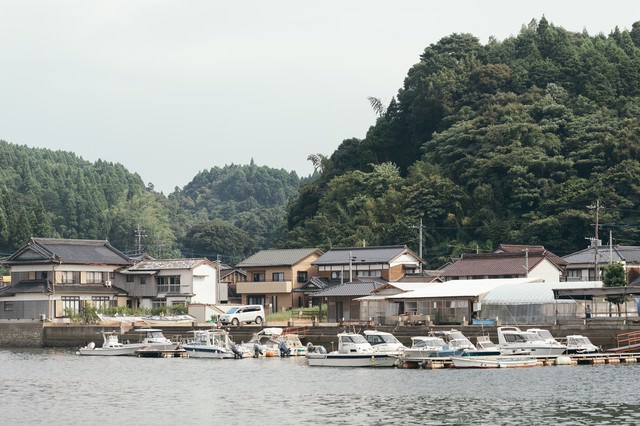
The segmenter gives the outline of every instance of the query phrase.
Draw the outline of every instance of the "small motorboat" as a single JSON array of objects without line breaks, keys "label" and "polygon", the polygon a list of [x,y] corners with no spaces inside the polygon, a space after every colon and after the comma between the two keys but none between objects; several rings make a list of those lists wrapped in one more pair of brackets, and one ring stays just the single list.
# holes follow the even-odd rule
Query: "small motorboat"
[{"label": "small motorboat", "polygon": [[555,340],[547,330],[537,329],[530,329],[526,331],[522,331],[517,327],[511,326],[497,327],[498,340],[501,351],[503,355],[521,355],[525,353],[535,356],[549,356],[560,355],[564,353],[566,349],[566,345],[564,345]]},{"label": "small motorboat", "polygon": [[463,355],[461,356],[451,356],[451,362],[455,368],[517,368],[534,367],[540,365],[535,358],[523,356],[503,356],[499,355],[495,356],[475,356]]},{"label": "small motorboat", "polygon": [[243,350],[231,340],[227,332],[221,329],[214,329],[212,330],[195,330],[193,338],[182,346],[190,358],[234,359],[239,359],[251,356],[251,353]]},{"label": "small motorboat", "polygon": [[376,352],[363,335],[356,333],[340,333],[337,335],[338,341],[338,350],[327,353],[326,351],[309,351],[306,356],[309,366],[346,367],[391,367],[396,364],[397,358],[391,354]]},{"label": "small motorboat", "polygon": [[581,335],[567,335],[566,340],[567,354],[583,354],[596,353],[601,352],[601,348],[593,344],[588,337]]},{"label": "small motorboat", "polygon": [[364,330],[365,339],[371,344],[375,352],[382,353],[387,353],[398,357],[406,348],[393,334],[386,332],[375,330]]},{"label": "small motorboat", "polygon": [[93,341],[78,350],[79,355],[104,356],[135,355],[136,351],[144,347],[144,344],[140,343],[120,343],[117,332],[103,332],[103,346],[97,347]]}]

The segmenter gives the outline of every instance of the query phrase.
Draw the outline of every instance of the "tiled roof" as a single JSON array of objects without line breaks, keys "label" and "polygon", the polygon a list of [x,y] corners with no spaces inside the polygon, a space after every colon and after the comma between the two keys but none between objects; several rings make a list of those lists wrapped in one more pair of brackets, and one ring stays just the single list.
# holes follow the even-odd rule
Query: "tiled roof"
[{"label": "tiled roof", "polygon": [[[640,246],[615,246],[611,247],[607,246],[598,246],[598,255],[599,263],[609,263],[610,261],[617,262],[623,261],[627,263],[640,264]],[[593,264],[595,256],[595,247],[590,247],[585,249],[562,257],[568,264]]]},{"label": "tiled roof", "polygon": [[385,283],[378,281],[355,281],[337,285],[318,292],[313,295],[315,297],[341,297],[339,296],[355,297],[366,296]]},{"label": "tiled roof", "polygon": [[203,263],[212,263],[204,258],[199,258],[197,259],[173,259],[147,260],[137,263],[128,269],[128,271],[147,271],[170,270],[189,270],[194,268]]},{"label": "tiled roof", "polygon": [[303,248],[301,249],[279,249],[263,250],[249,257],[236,265],[238,267],[245,268],[256,267],[279,266],[292,266],[305,259],[316,252],[319,255],[323,254],[318,248]]},{"label": "tiled roof", "polygon": [[350,256],[352,257],[352,262],[363,263],[386,263],[391,261],[408,250],[406,246],[398,245],[400,246],[378,246],[364,247],[344,248],[332,249],[323,255],[312,264],[317,265],[327,265],[348,264]]},{"label": "tiled roof", "polygon": [[473,276],[513,276],[526,275],[526,265],[528,261],[529,270],[531,270],[546,258],[550,261],[547,257],[539,253],[528,253],[528,260],[524,253],[493,253],[489,254],[466,254],[463,258],[444,268],[442,276],[446,277]]},{"label": "tiled roof", "polygon": [[108,241],[104,240],[56,239],[49,238],[32,238],[27,244],[17,251],[6,260],[6,264],[43,263],[100,264],[124,265],[133,263],[130,258],[110,245]]}]

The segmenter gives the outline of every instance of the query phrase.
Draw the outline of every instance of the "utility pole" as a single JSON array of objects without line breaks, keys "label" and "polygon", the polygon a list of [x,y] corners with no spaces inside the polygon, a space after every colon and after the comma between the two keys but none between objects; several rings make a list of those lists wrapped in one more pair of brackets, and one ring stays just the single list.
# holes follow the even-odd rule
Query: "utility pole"
[{"label": "utility pole", "polygon": [[528,278],[529,270],[529,261],[528,256],[529,250],[530,249],[526,248],[523,250],[525,253],[525,262],[526,278]]},{"label": "utility pole", "polygon": [[423,272],[423,266],[422,262],[423,256],[423,219],[421,215],[420,217],[419,224],[418,226],[412,225],[411,228],[418,228],[419,232],[419,256],[420,260],[419,265],[419,272],[421,276]]},{"label": "utility pole", "polygon": [[142,254],[142,238],[147,236],[145,235],[147,234],[143,234],[143,230],[141,228],[139,224],[138,223],[136,230],[135,229],[136,243],[136,249],[138,254]]},{"label": "utility pole", "polygon": [[591,208],[595,209],[595,229],[594,252],[594,281],[598,281],[599,277],[598,253],[599,239],[599,211],[601,207],[599,198],[597,200],[595,206],[591,206]]}]

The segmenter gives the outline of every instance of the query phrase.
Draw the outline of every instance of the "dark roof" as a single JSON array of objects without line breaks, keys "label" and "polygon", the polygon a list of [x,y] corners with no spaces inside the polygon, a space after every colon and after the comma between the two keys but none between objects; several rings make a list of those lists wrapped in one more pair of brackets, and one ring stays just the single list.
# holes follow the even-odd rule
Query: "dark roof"
[{"label": "dark roof", "polygon": [[16,284],[1,288],[0,291],[0,297],[13,296],[17,294],[45,294],[56,293],[77,295],[78,294],[98,294],[113,295],[120,294],[127,295],[126,291],[120,288],[113,286],[106,286],[102,284],[55,284],[55,291],[50,281],[46,280],[25,280]]},{"label": "dark roof", "polygon": [[19,282],[19,283],[0,288],[0,297],[9,296],[13,296],[17,294],[45,294],[52,293],[52,286],[50,282],[51,281],[39,279],[41,280],[27,280]]},{"label": "dark roof", "polygon": [[419,259],[413,252],[404,245],[398,245],[396,246],[380,246],[362,247],[342,248],[332,249],[313,262],[314,265],[331,265],[348,264],[350,260],[350,255],[352,258],[352,262],[363,263],[388,263],[405,253],[409,253]]},{"label": "dark roof", "polygon": [[305,259],[313,254],[321,255],[322,251],[316,248],[303,248],[299,249],[280,249],[262,250],[239,263],[235,266],[245,268],[256,267],[279,266],[292,266]]},{"label": "dark roof", "polygon": [[313,297],[339,297],[343,296],[348,297],[357,297],[366,296],[379,287],[387,282],[382,281],[356,281],[339,284],[313,294]]},{"label": "dark roof", "polygon": [[55,239],[49,238],[31,238],[29,242],[9,257],[4,263],[9,265],[20,264],[55,263],[88,264],[96,264],[127,265],[132,263],[131,259],[123,253],[111,246],[108,241],[104,240]]},{"label": "dark roof", "polygon": [[206,258],[202,258],[192,259],[186,258],[184,259],[168,259],[146,260],[137,263],[126,270],[121,272],[125,273],[129,272],[150,271],[173,270],[190,270],[202,264],[209,264],[211,267],[215,265]]},{"label": "dark roof", "polygon": [[312,277],[308,282],[301,286],[294,289],[293,292],[305,292],[312,293],[320,291],[325,289],[331,286],[331,283],[318,277]]},{"label": "dark roof", "polygon": [[552,263],[560,270],[560,266],[543,253],[530,252],[527,256],[525,253],[501,253],[479,254],[465,254],[463,258],[444,268],[442,275],[444,277],[477,276],[522,276],[526,275],[526,266],[528,262],[529,271],[545,259]]},{"label": "dark roof", "polygon": [[[616,245],[612,247],[599,245],[598,248],[598,264],[606,264],[611,262],[619,262],[623,261],[627,263],[640,264],[640,246],[620,246]],[[590,247],[562,257],[569,265],[574,264],[593,264],[595,257],[595,247]]]}]

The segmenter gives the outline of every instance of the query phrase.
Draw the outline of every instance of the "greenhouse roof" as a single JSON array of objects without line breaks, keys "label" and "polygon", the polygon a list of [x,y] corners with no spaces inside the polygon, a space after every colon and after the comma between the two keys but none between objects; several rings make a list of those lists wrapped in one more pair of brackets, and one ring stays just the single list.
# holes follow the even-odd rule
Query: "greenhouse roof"
[{"label": "greenhouse roof", "polygon": [[488,305],[497,304],[501,305],[534,304],[557,303],[557,301],[554,297],[554,289],[595,288],[600,288],[603,284],[599,281],[579,282],[564,282],[505,284],[497,287],[490,291],[482,298],[481,303]]}]

